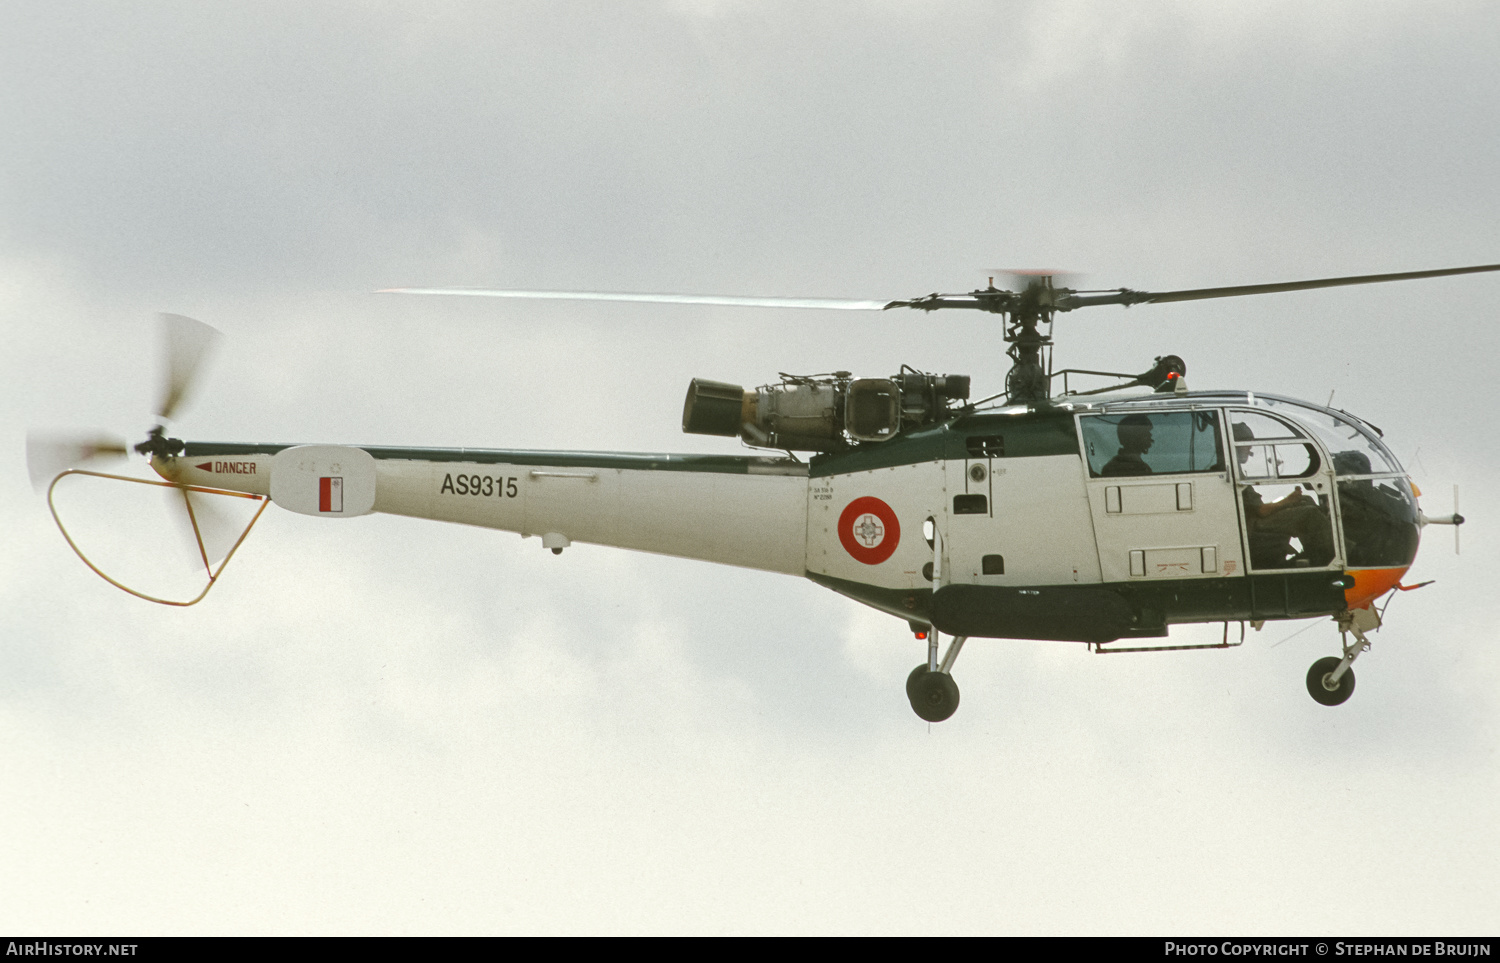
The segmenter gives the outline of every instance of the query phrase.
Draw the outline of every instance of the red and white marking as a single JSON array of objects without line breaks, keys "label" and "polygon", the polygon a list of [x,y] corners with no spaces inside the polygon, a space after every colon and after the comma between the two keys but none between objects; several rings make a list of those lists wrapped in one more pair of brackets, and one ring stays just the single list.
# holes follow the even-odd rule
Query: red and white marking
[{"label": "red and white marking", "polygon": [[338,513],[343,512],[343,478],[336,476],[324,476],[319,478],[319,512]]}]

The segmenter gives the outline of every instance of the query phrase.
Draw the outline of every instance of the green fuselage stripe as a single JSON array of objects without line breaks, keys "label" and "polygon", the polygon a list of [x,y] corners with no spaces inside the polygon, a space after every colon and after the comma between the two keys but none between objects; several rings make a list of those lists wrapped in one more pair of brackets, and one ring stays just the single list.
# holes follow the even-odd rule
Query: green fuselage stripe
[{"label": "green fuselage stripe", "polygon": [[[906,432],[886,441],[856,445],[850,450],[814,455],[808,463],[780,457],[692,454],[556,451],[466,448],[422,448],[358,446],[379,460],[395,460],[718,473],[808,475],[818,477],[968,457],[968,436],[980,435],[998,457],[1030,457],[1078,453],[1078,443],[1071,415],[1049,414],[972,415]],[[203,442],[187,442],[185,457],[273,454],[294,445]]]}]

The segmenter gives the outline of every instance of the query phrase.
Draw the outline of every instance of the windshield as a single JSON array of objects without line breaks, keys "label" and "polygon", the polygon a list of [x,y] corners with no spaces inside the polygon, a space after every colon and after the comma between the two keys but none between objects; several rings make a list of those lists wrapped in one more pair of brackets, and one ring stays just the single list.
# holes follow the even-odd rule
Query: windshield
[{"label": "windshield", "polygon": [[1339,414],[1281,400],[1261,396],[1256,399],[1258,404],[1293,418],[1305,427],[1320,440],[1331,455],[1334,471],[1339,476],[1351,476],[1394,473],[1402,471],[1392,454],[1368,429]]},{"label": "windshield", "polygon": [[1349,565],[1353,567],[1403,567],[1411,564],[1416,552],[1419,538],[1417,504],[1406,481],[1398,476],[1380,479],[1342,480],[1338,483],[1339,501]]}]

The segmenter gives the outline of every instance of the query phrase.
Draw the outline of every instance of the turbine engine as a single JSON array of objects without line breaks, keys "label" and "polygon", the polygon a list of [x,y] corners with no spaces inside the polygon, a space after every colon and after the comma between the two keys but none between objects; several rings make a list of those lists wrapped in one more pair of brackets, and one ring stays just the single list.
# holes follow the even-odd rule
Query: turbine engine
[{"label": "turbine engine", "polygon": [[781,375],[781,382],[749,390],[737,385],[693,378],[688,390],[683,413],[683,432],[742,438],[748,444],[758,447],[815,452],[841,450],[858,443],[884,441],[900,432],[945,419],[955,405],[969,398],[970,378],[966,375],[934,375],[903,366],[901,372],[887,379],[855,379],[846,371],[807,376]]}]

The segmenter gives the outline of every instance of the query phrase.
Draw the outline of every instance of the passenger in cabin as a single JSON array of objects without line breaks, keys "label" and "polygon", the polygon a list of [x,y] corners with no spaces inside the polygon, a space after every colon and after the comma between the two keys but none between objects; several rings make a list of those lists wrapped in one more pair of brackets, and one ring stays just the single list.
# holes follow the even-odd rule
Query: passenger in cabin
[{"label": "passenger in cabin", "polygon": [[1153,470],[1141,457],[1153,446],[1152,423],[1149,417],[1143,414],[1132,414],[1123,417],[1117,426],[1117,435],[1120,445],[1119,451],[1100,471],[1101,476],[1128,476],[1152,474]]},{"label": "passenger in cabin", "polygon": [[1374,473],[1369,457],[1364,453],[1354,450],[1346,450],[1333,454],[1333,462],[1336,474],[1340,476],[1353,475],[1366,475]]},{"label": "passenger in cabin", "polygon": [[1413,507],[1393,480],[1384,478],[1378,482],[1367,478],[1348,479],[1347,477],[1374,474],[1370,459],[1362,452],[1349,450],[1336,453],[1333,457],[1335,472],[1339,476],[1338,489],[1346,552],[1350,563],[1357,565],[1395,565],[1409,560],[1415,547],[1412,540]]},{"label": "passenger in cabin", "polygon": [[[1307,498],[1299,486],[1284,498],[1267,504],[1254,486],[1246,486],[1242,494],[1250,540],[1252,563],[1256,568],[1277,568],[1294,567],[1301,561],[1314,568],[1327,565],[1335,555],[1331,522],[1314,500]],[[1236,443],[1252,441],[1255,436],[1249,425],[1237,422],[1232,426]],[[1236,449],[1242,472],[1252,453],[1250,447],[1240,444]],[[1297,538],[1302,547],[1300,552],[1291,558],[1290,538]]]}]

